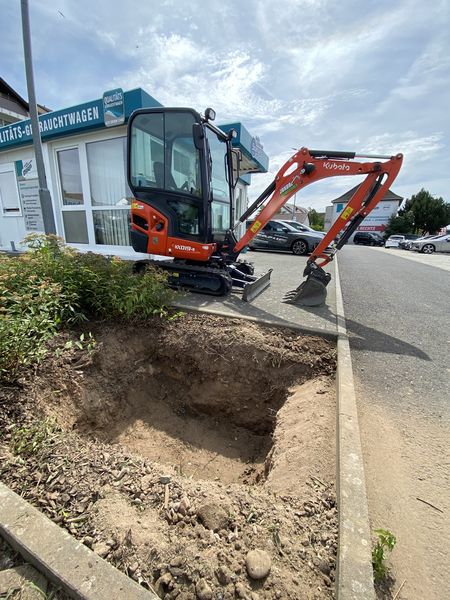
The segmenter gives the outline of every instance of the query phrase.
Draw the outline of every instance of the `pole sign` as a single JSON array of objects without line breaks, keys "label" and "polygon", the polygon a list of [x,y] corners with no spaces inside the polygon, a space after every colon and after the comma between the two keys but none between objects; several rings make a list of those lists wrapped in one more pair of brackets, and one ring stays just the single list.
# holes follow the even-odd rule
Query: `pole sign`
[{"label": "pole sign", "polygon": [[45,232],[39,193],[39,183],[35,158],[15,161],[15,167],[19,193],[22,207],[26,230],[29,232]]},{"label": "pole sign", "polygon": [[122,88],[118,88],[113,90],[105,92],[103,95],[103,101],[104,123],[106,127],[109,127],[121,125],[125,122],[124,94]]}]

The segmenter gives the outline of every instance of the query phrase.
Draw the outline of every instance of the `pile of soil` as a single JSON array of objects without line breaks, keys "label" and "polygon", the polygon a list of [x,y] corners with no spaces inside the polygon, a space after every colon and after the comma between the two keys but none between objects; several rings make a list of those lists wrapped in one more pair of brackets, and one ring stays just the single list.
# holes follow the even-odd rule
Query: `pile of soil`
[{"label": "pile of soil", "polygon": [[[162,598],[195,599],[333,598],[337,532],[334,481],[335,466],[334,445],[335,410],[333,384],[336,351],[330,341],[235,320],[204,316],[186,315],[171,322],[158,320],[131,326],[92,325],[90,329],[99,343],[91,354],[73,348],[53,352],[33,373],[26,373],[18,386],[3,388],[0,403],[0,425],[6,433],[0,441],[0,479],[101,555]],[[62,335],[53,343],[64,349],[67,335]],[[26,436],[39,442],[24,444]],[[55,417],[57,426],[44,420]]]}]

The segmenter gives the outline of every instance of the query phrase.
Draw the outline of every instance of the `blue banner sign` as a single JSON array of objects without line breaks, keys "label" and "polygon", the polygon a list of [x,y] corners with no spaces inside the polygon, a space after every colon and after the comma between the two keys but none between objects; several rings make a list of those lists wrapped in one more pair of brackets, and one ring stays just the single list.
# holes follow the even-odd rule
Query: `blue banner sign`
[{"label": "blue banner sign", "polygon": [[[103,125],[103,108],[101,100],[97,100],[74,107],[52,112],[39,116],[39,127],[42,139],[50,138],[55,136],[59,136],[65,133],[96,127]],[[32,141],[32,129],[31,120],[29,119],[23,121],[19,121],[8,126],[0,128],[0,150],[5,147],[17,145]]]}]

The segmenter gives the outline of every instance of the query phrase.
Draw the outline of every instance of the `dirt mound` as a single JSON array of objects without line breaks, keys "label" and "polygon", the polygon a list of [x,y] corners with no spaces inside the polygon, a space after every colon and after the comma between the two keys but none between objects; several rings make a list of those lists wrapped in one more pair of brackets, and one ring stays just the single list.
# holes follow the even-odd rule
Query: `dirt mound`
[{"label": "dirt mound", "polygon": [[[40,366],[33,379],[25,377],[22,390],[6,390],[2,414],[7,433],[2,442],[1,478],[84,542],[141,583],[154,588],[161,598],[287,599],[332,597],[337,536],[334,491],[334,398],[331,379],[335,368],[335,349],[325,340],[235,320],[189,315],[169,323],[157,320],[149,324],[121,327],[99,324],[91,328],[99,344],[90,359],[81,354],[57,355]],[[64,431],[53,431],[35,451],[17,458],[10,453],[17,450],[17,432],[26,437],[43,416],[55,416]],[[259,581],[247,574],[248,552],[259,549],[269,554],[270,573]],[[163,475],[170,479],[166,487],[160,480]]]}]

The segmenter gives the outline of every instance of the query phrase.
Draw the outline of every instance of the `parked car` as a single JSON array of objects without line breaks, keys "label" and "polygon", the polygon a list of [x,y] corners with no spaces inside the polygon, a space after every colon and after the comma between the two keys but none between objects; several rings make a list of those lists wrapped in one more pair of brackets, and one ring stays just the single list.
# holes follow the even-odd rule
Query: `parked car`
[{"label": "parked car", "polygon": [[368,245],[373,246],[384,246],[384,241],[383,237],[379,234],[375,232],[364,232],[356,232],[353,239],[354,244]]},{"label": "parked car", "polygon": [[427,254],[430,254],[436,251],[441,252],[450,252],[450,234],[438,236],[415,240],[412,245],[412,250]]},{"label": "parked car", "polygon": [[397,248],[399,247],[399,243],[405,241],[405,235],[401,234],[403,235],[397,234],[399,235],[393,235],[388,238],[385,242],[385,247],[388,248]]},{"label": "parked car", "polygon": [[323,235],[321,232],[301,231],[283,221],[275,220],[270,220],[260,232],[249,242],[249,248],[253,250],[288,250],[297,255],[302,255],[310,253],[323,239]]},{"label": "parked car", "polygon": [[310,227],[296,221],[290,220],[282,220],[282,222],[287,224],[299,231],[304,232],[310,232],[315,234],[319,234],[323,237],[326,235],[325,232],[319,232]]},{"label": "parked car", "polygon": [[405,238],[403,241],[399,242],[398,247],[402,249],[410,249],[413,242],[414,241],[420,238],[420,236],[415,234],[405,234]]}]

